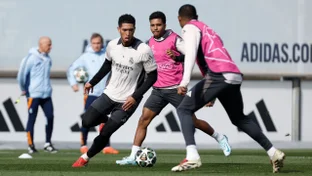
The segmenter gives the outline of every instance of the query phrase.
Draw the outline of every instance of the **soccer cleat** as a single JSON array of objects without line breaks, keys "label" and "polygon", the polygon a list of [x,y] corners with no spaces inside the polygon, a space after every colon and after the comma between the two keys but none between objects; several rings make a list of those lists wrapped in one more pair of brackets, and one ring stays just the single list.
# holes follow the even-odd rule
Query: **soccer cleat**
[{"label": "soccer cleat", "polygon": [[103,149],[103,153],[106,154],[117,154],[120,152],[112,147],[106,147]]},{"label": "soccer cleat", "polygon": [[50,143],[46,143],[44,146],[44,150],[47,152],[53,153],[57,153],[58,151],[58,150],[54,148],[54,146]]},{"label": "soccer cleat", "polygon": [[131,158],[128,156],[129,157],[125,157],[121,160],[116,160],[116,164],[121,165],[137,165],[136,161],[134,160],[136,159]]},{"label": "soccer cleat", "polygon": [[222,149],[225,156],[229,156],[231,153],[231,146],[229,145],[227,136],[223,135],[223,136],[222,140],[219,141],[219,145],[221,149]]},{"label": "soccer cleat", "polygon": [[285,159],[286,156],[285,155],[282,151],[278,150],[276,150],[272,158],[271,162],[273,166],[273,173],[278,173],[281,169],[282,168],[284,163],[283,163]]},{"label": "soccer cleat", "polygon": [[88,162],[88,160],[86,160],[81,157],[79,157],[79,159],[74,163],[73,163],[72,167],[75,168],[83,167],[87,166]]},{"label": "soccer cleat", "polygon": [[81,146],[80,151],[82,154],[87,153],[88,149],[88,147],[84,145],[85,146]]},{"label": "soccer cleat", "polygon": [[38,152],[35,147],[34,145],[29,145],[28,150],[28,152],[29,154],[38,153]]},{"label": "soccer cleat", "polygon": [[193,161],[185,159],[178,165],[172,168],[171,171],[175,172],[179,172],[188,170],[198,168],[202,165],[200,157],[198,160],[191,160]]}]

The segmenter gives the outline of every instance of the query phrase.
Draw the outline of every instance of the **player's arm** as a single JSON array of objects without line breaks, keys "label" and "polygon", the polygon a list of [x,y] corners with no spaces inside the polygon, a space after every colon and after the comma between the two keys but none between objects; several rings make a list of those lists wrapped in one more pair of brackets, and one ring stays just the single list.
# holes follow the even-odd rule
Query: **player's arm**
[{"label": "player's arm", "polygon": [[18,73],[17,79],[19,84],[19,86],[22,92],[22,94],[25,94],[26,92],[26,78],[28,74],[29,74],[34,63],[34,60],[32,56],[31,55],[24,58],[23,59],[20,65],[20,67]]},{"label": "player's arm", "polygon": [[182,37],[184,41],[185,53],[184,67],[184,71],[183,78],[180,84],[180,87],[182,87],[186,88],[188,85],[190,81],[192,71],[195,64],[196,59],[197,55],[198,48],[200,43],[200,39],[201,37],[200,32],[195,26],[191,25],[185,25],[182,31]]},{"label": "player's arm", "polygon": [[143,53],[141,57],[142,57],[143,67],[146,73],[147,73],[147,77],[142,85],[134,92],[132,96],[136,101],[141,98],[143,97],[143,96],[156,81],[157,79],[157,65],[154,58],[153,54],[150,48],[148,47],[147,51],[144,53]]},{"label": "player's arm", "polygon": [[177,36],[176,42],[175,44],[178,52],[180,52],[180,54],[178,57],[177,55],[175,61],[180,62],[184,62],[185,56],[185,48],[184,46],[185,44],[183,40],[180,36]]},{"label": "player's arm", "polygon": [[110,53],[110,42],[107,46],[105,54],[105,60],[101,68],[100,69],[95,75],[89,82],[92,86],[94,86],[100,82],[111,70],[112,63],[112,59]]},{"label": "player's arm", "polygon": [[184,62],[185,55],[183,54],[185,53],[184,48],[184,42],[182,38],[178,36],[177,36],[175,44],[175,46],[180,55],[178,56],[177,57],[174,51],[169,49],[168,51],[167,49],[167,54],[174,60],[177,62]]},{"label": "player's arm", "polygon": [[111,70],[112,61],[111,61],[106,58],[106,59],[99,71],[95,74],[95,76],[88,82],[93,86],[94,86],[100,82]]},{"label": "player's arm", "polygon": [[67,79],[70,85],[74,90],[74,91],[78,91],[78,88],[76,78],[75,80],[74,70],[78,68],[83,66],[84,65],[83,62],[84,55],[82,55],[71,64],[67,71]]}]

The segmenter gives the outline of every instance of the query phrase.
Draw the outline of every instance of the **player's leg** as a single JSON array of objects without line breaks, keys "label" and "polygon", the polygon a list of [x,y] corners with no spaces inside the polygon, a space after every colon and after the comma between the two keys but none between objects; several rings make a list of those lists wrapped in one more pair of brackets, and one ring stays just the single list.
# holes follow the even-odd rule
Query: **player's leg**
[{"label": "player's leg", "polygon": [[[139,103],[138,101],[135,105],[134,105],[127,111],[122,110],[122,103],[111,102],[112,105],[113,103],[113,110],[111,113],[111,117],[106,121],[104,126],[100,133],[94,140],[92,145],[88,151],[88,152],[82,155],[72,166],[73,167],[81,167],[86,166],[89,160],[102,150],[107,143],[111,135],[121,127],[130,117],[136,109]],[[106,104],[102,104],[103,108]]]},{"label": "player's leg", "polygon": [[263,134],[261,130],[258,126],[252,119],[247,117],[243,112],[243,101],[240,89],[240,85],[231,85],[228,89],[218,96],[218,98],[221,103],[225,109],[232,123],[235,125],[247,134],[261,145],[267,152],[270,158],[274,164],[273,165],[273,172],[278,172],[283,165],[283,161],[285,157],[284,153],[274,148],[274,147],[268,138]]},{"label": "player's leg", "polygon": [[[213,129],[210,125],[210,124],[203,120],[197,118],[195,114],[194,113],[192,117],[195,128],[199,129],[209,135],[213,137],[219,144],[219,145],[223,151],[223,152],[225,156],[229,156],[231,152],[231,148],[225,135],[219,133]],[[177,94],[177,89],[167,89],[165,93],[165,99],[176,108],[179,106],[182,101],[184,97],[184,96]]]},{"label": "player's leg", "polygon": [[161,111],[168,103],[163,97],[164,96],[162,92],[164,90],[154,89],[149,97],[145,103],[143,107],[142,114],[138,122],[138,123],[133,144],[130,156],[126,157],[125,157],[121,160],[116,160],[116,164],[123,165],[132,165],[136,164],[135,161],[135,156],[138,150],[140,149],[143,142],[146,136],[147,130],[147,128],[150,123],[154,118],[154,117],[158,115]]},{"label": "player's leg", "polygon": [[[176,108],[178,108],[178,107],[182,101],[184,97],[185,96],[177,94],[177,89],[166,89],[168,90],[164,90],[165,94],[165,99]],[[214,132],[214,129],[206,122],[202,120],[198,119],[197,118],[195,115],[194,113],[192,117],[195,128],[197,128],[209,135],[211,136]]]},{"label": "player's leg", "polygon": [[[81,126],[80,132],[81,130],[80,141],[81,146],[80,148],[80,152],[82,153],[86,153],[88,151],[87,142],[89,130],[89,128],[84,128],[86,127]],[[84,112],[88,111],[87,110],[94,100],[95,100],[99,97],[86,95],[84,97]]]},{"label": "player's leg", "polygon": [[51,97],[44,99],[41,100],[40,104],[43,110],[47,120],[46,127],[45,126],[46,132],[46,142],[44,146],[44,150],[48,152],[54,153],[58,152],[57,151],[53,146],[51,142],[51,139],[53,130],[54,116],[53,109],[53,105]]},{"label": "player's leg", "polygon": [[[110,139],[109,139],[105,147],[104,147],[102,152],[104,153],[102,154],[118,154],[119,152],[119,151],[115,149],[112,147],[111,147],[110,143]],[[101,131],[103,128],[105,124],[106,123],[101,123],[99,126],[99,133],[101,133]]]},{"label": "player's leg", "polygon": [[[108,143],[107,143],[102,152],[104,153],[102,154],[119,154],[119,151],[111,146],[110,139],[109,139]],[[100,127],[102,125],[102,128],[101,129],[104,127],[105,123],[102,123],[101,125],[100,123]]]},{"label": "player's leg", "polygon": [[28,145],[28,151],[29,153],[33,153],[38,152],[35,147],[33,139],[34,133],[34,126],[36,119],[38,111],[38,108],[40,103],[40,99],[38,98],[33,98],[29,97],[28,99],[27,97],[28,105],[28,119],[26,129]]},{"label": "player's leg", "polygon": [[192,117],[194,124],[195,128],[199,129],[212,137],[218,142],[219,146],[222,150],[225,156],[229,156],[231,153],[231,147],[228,141],[228,140],[227,136],[216,131],[211,127],[209,123],[203,120],[197,118],[195,114],[194,113]]},{"label": "player's leg", "polygon": [[98,125],[102,123],[105,123],[108,119],[107,114],[109,114],[114,107],[114,101],[111,100],[107,95],[103,93],[102,95],[92,102],[92,103],[88,108],[84,114],[82,118],[82,126],[85,128],[90,128]]},{"label": "player's leg", "polygon": [[178,113],[181,125],[183,135],[185,140],[186,146],[186,159],[178,165],[172,168],[172,171],[183,171],[199,167],[201,166],[201,162],[200,157],[197,150],[194,135],[195,129],[194,124],[192,118],[193,114],[199,109],[212,100],[217,97],[218,94],[225,88],[225,84],[221,81],[214,81],[207,77],[196,84],[185,96],[181,103],[177,109],[177,113]]}]

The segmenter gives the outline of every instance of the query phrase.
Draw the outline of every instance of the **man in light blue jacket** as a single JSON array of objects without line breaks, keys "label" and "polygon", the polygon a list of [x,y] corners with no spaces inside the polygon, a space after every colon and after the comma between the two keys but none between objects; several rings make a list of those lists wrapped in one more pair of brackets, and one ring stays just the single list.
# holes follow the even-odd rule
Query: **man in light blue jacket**
[{"label": "man in light blue jacket", "polygon": [[48,37],[41,37],[39,40],[39,47],[31,48],[27,56],[22,60],[18,74],[17,78],[20,88],[22,92],[22,95],[26,95],[28,103],[28,113],[29,115],[26,130],[27,134],[28,146],[29,144],[28,151],[29,153],[33,153],[37,152],[33,140],[34,130],[34,126],[36,119],[39,105],[41,106],[47,119],[46,128],[46,142],[44,146],[44,150],[52,153],[56,153],[57,151],[53,146],[51,142],[51,138],[53,129],[53,121],[54,117],[53,110],[53,105],[51,97],[52,91],[50,80],[51,59],[48,53],[51,51],[52,45],[51,39]]},{"label": "man in light blue jacket", "polygon": [[[89,76],[89,80],[94,77],[94,76],[100,69],[104,62],[105,58],[105,49],[103,46],[103,39],[101,35],[95,32],[91,37],[90,41],[92,46],[87,46],[86,50],[69,68],[67,72],[67,77],[68,81],[74,92],[77,92],[79,89],[78,84],[75,78],[74,74],[74,70],[82,67],[86,69]],[[93,92],[86,95],[85,100],[85,111],[91,105],[93,101],[97,99],[103,92],[107,83],[107,76],[99,83],[93,88]],[[88,150],[87,144],[87,140],[89,129],[81,127],[81,147],[80,149],[81,153],[86,153]],[[118,154],[119,152],[110,146],[109,142],[108,144],[103,150],[103,154]],[[100,128],[103,127],[104,124],[101,124]]]}]

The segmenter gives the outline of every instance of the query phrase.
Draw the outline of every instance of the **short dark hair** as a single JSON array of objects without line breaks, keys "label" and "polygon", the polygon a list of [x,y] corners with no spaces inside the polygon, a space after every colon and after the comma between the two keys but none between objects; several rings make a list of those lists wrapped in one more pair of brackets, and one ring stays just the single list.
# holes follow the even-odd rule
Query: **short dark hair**
[{"label": "short dark hair", "polygon": [[149,17],[149,20],[157,19],[161,19],[164,24],[166,24],[166,17],[164,13],[160,11],[155,11],[157,12],[153,12]]},{"label": "short dark hair", "polygon": [[102,45],[104,41],[104,40],[102,36],[98,33],[93,33],[90,39],[91,42],[94,38],[98,38],[98,36],[101,40]]},{"label": "short dark hair", "polygon": [[192,5],[188,4],[184,4],[186,5],[181,6],[178,12],[179,16],[188,18],[193,19],[198,19],[198,14],[197,16],[196,8]]},{"label": "short dark hair", "polygon": [[135,26],[136,21],[134,17],[132,15],[128,14],[123,14],[125,15],[122,15],[119,17],[118,24],[120,28],[122,24],[125,23],[129,23],[134,25]]}]

